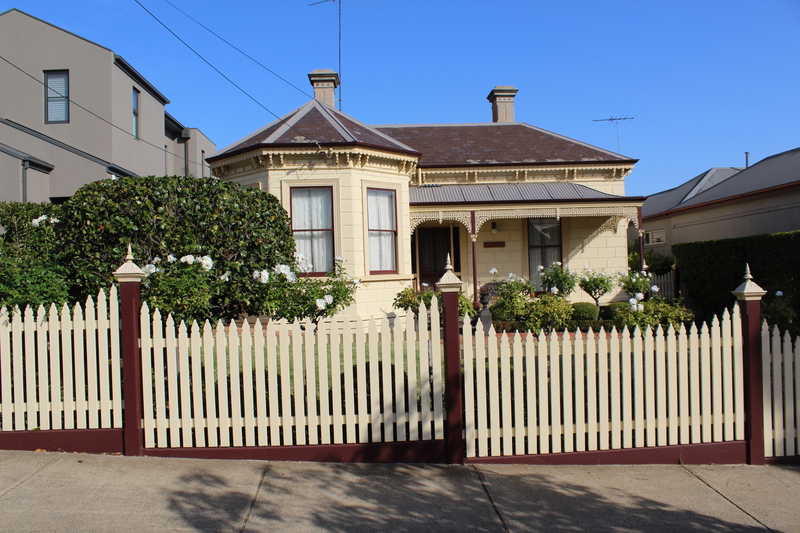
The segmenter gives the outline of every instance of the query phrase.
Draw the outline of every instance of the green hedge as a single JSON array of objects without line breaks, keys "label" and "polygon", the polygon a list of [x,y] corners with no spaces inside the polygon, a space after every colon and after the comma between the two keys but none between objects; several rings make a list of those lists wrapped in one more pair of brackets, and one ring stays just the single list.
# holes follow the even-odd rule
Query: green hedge
[{"label": "green hedge", "polygon": [[782,291],[793,309],[800,307],[800,269],[797,264],[800,259],[800,231],[729,239],[675,244],[672,248],[680,275],[681,289],[686,297],[686,303],[701,320],[707,320],[732,306],[736,301],[731,292],[742,283],[746,264],[750,265],[753,281],[769,292],[764,299],[765,305],[775,298],[776,291]]}]

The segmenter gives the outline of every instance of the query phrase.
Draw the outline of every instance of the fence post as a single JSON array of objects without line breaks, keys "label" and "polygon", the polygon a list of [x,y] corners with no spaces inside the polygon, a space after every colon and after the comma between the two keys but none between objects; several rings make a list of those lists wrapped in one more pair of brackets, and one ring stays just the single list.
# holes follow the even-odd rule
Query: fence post
[{"label": "fence post", "polygon": [[113,273],[120,285],[121,352],[122,360],[124,413],[123,411],[123,447],[125,455],[143,455],[142,410],[142,387],[140,341],[140,283],[145,274],[133,261],[130,244],[126,256],[126,262]]},{"label": "fence post", "polygon": [[767,292],[753,282],[748,263],[743,283],[732,292],[737,297],[742,315],[744,388],[746,456],[747,463],[753,465],[765,465],[764,454],[763,399],[761,334],[760,300]]},{"label": "fence post", "polygon": [[445,376],[445,407],[447,415],[447,461],[452,464],[464,464],[464,452],[463,393],[459,323],[459,292],[462,286],[461,280],[454,274],[449,254],[448,253],[445,273],[437,283],[437,287],[442,293],[444,316]]}]

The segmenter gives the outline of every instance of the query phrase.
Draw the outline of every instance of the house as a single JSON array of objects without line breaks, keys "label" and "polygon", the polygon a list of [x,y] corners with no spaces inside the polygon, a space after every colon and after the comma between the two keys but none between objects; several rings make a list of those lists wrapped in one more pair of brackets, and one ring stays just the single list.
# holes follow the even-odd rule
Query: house
[{"label": "house", "polygon": [[712,168],[675,188],[649,196],[644,203],[642,209],[645,246],[663,254],[671,254],[671,246],[678,243],[721,239],[800,230],[800,147],[767,158],[745,169],[728,167]]},{"label": "house", "polygon": [[0,201],[60,201],[70,196],[84,184],[113,176],[178,175],[210,176],[209,169],[203,165],[204,158],[216,151],[215,145],[197,129],[186,127],[164,109],[170,101],[127,62],[113,51],[16,9],[0,13],[0,195]]},{"label": "house", "polygon": [[[316,98],[207,159],[215,176],[267,191],[279,198],[290,215],[298,250],[313,263],[313,274],[322,275],[332,266],[334,256],[342,256],[349,273],[362,280],[366,288],[357,292],[357,301],[348,312],[365,316],[391,313],[392,298],[405,287],[425,288],[441,277],[449,253],[456,274],[465,282],[464,293],[477,302],[481,285],[494,279],[489,269],[538,279],[538,266],[560,261],[578,268],[617,270],[626,268],[628,224],[638,225],[642,197],[624,197],[624,180],[637,161],[514,120],[514,100],[517,90],[507,86],[496,86],[489,95],[493,121],[481,124],[450,124],[369,126],[333,108],[339,76],[331,70],[317,70],[308,75]],[[572,298],[590,300],[586,294],[576,292]]]}]

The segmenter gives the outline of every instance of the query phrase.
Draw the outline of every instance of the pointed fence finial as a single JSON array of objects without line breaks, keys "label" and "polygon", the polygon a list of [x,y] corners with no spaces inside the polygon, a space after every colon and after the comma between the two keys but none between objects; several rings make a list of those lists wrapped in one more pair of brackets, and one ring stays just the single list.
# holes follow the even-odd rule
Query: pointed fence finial
[{"label": "pointed fence finial", "polygon": [[746,270],[743,282],[732,292],[737,299],[741,301],[759,300],[767,293],[760,286],[753,281],[753,277],[751,274],[749,264],[746,264]]},{"label": "pointed fence finial", "polygon": [[117,281],[122,282],[138,282],[146,276],[145,272],[140,269],[133,261],[133,257],[131,245],[129,242],[127,249],[127,253],[125,257],[125,263],[118,268],[113,274]]},{"label": "pointed fence finial", "polygon": [[750,271],[749,263],[746,263],[746,271],[743,279],[746,280],[752,280],[753,278]]},{"label": "pointed fence finial", "polygon": [[449,252],[447,256],[445,268],[445,272],[441,279],[437,283],[437,287],[444,292],[451,290],[456,291],[460,290],[462,286],[461,280],[454,274]]}]

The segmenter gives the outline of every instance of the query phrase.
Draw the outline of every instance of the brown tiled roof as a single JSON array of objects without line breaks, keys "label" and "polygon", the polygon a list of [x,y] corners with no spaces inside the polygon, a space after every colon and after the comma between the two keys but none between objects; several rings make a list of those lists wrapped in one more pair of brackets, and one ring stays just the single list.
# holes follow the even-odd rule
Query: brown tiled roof
[{"label": "brown tiled roof", "polygon": [[263,146],[307,144],[316,145],[361,144],[393,151],[417,154],[413,149],[397,141],[383,133],[313,99],[303,106],[256,132],[222,150],[209,160],[215,160]]},{"label": "brown tiled roof", "polygon": [[580,184],[570,183],[551,183],[514,183],[480,184],[431,185],[415,186],[409,187],[411,205],[451,204],[470,203],[560,202],[567,201],[640,201],[641,198],[624,197],[608,194]]},{"label": "brown tiled roof", "polygon": [[422,154],[418,167],[440,167],[515,164],[546,164],[602,162],[619,162],[634,163],[632,159],[522,123],[490,123],[484,124],[428,125],[407,125],[373,126],[378,130],[411,147]]}]

